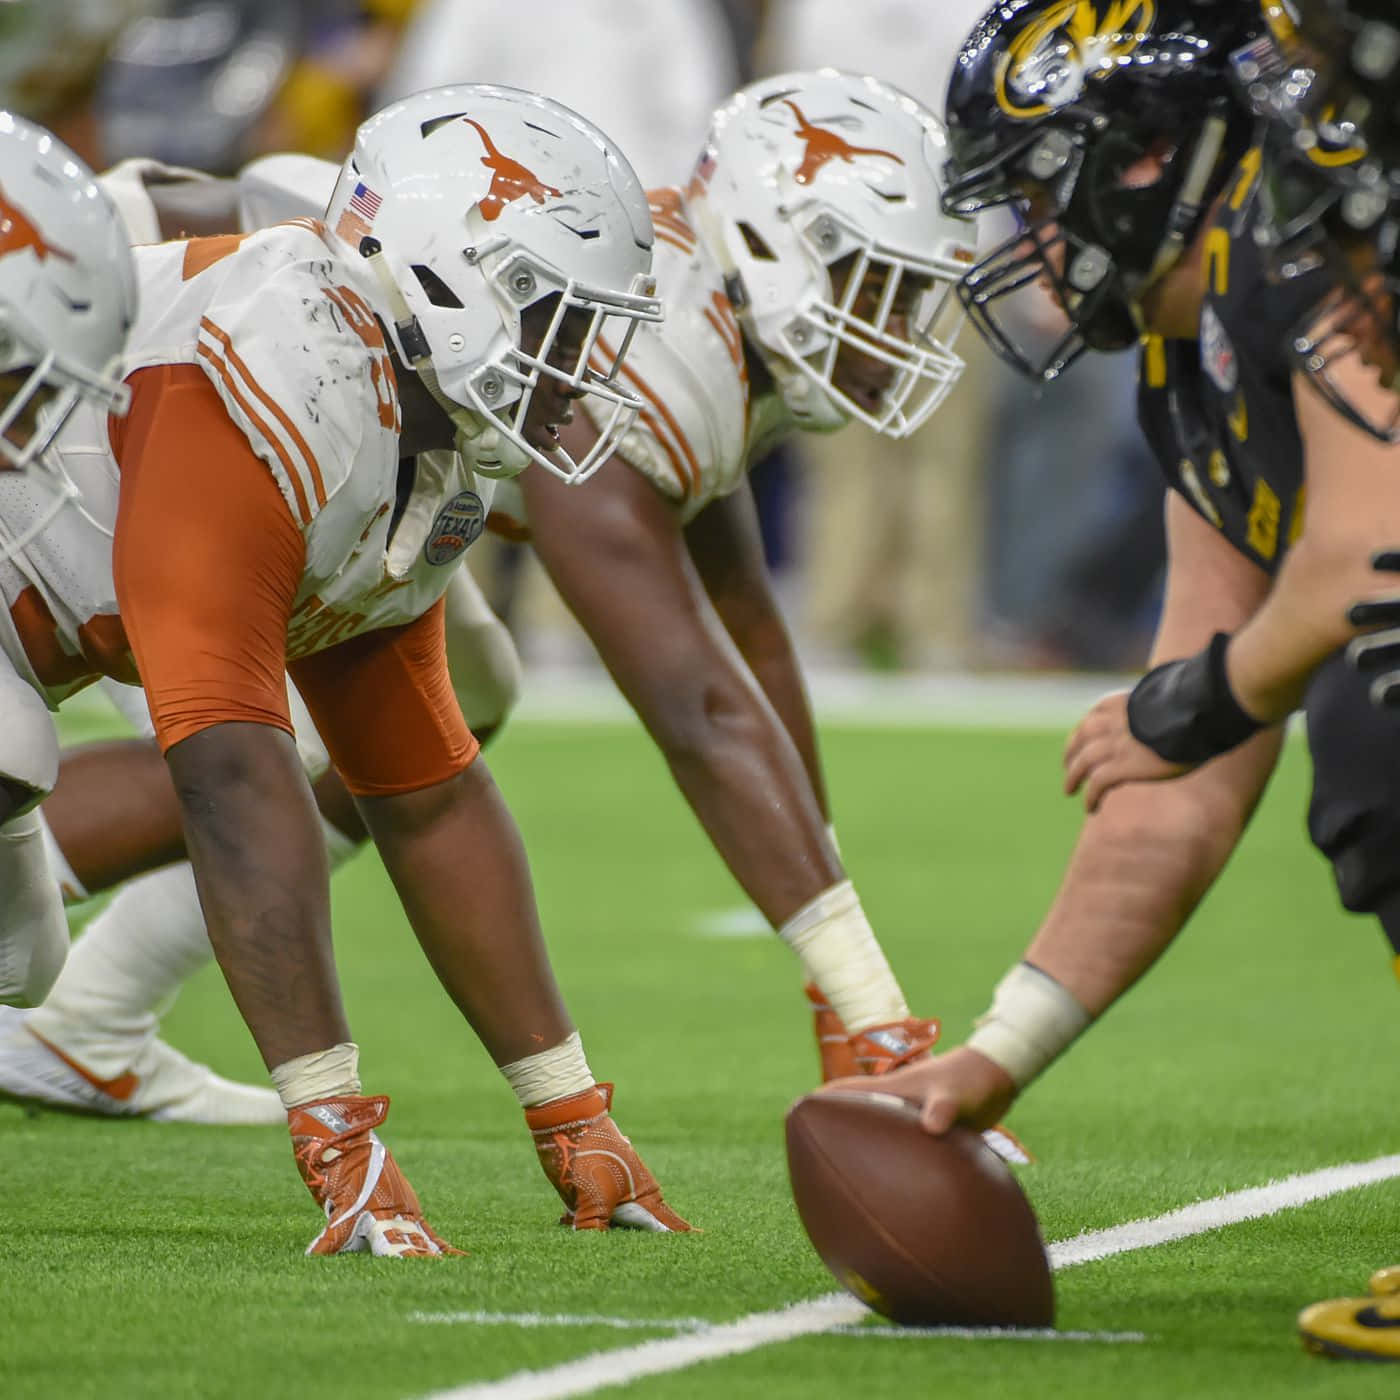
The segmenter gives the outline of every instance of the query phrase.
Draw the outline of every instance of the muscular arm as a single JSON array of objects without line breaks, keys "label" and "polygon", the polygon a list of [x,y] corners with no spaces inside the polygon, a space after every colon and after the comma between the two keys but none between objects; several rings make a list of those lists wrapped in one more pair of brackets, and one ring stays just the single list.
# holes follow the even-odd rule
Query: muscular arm
[{"label": "muscular arm", "polygon": [[[1134,983],[1172,941],[1228,860],[1274,768],[1282,739],[1279,730],[1269,730],[1221,758],[1172,783],[1116,787],[1085,823],[1056,898],[1025,956],[1063,984],[1088,1011],[1099,1014]],[[1231,631],[1252,615],[1269,585],[1265,575],[1240,555],[1173,492],[1167,502],[1169,578],[1163,614],[1153,648],[1152,665],[1198,651],[1215,631]]]},{"label": "muscular arm", "polygon": [[442,783],[415,792],[358,799],[359,810],[377,846],[421,946],[442,983],[498,1065],[508,1064],[562,1042],[574,1030],[553,976],[538,919],[525,852],[517,828],[483,761],[477,758],[465,771]]},{"label": "muscular arm", "polygon": [[[1101,1014],[1162,955],[1228,861],[1274,769],[1281,741],[1280,730],[1269,729],[1218,759],[1169,784],[1127,784],[1111,791],[1084,824],[1057,894],[1023,957],[1051,976],[1091,1015]],[[1216,631],[1235,629],[1255,611],[1268,586],[1267,576],[1235,552],[1173,492],[1167,502],[1168,589],[1153,651],[1153,664],[1193,653]],[[959,1118],[984,1127],[996,1121],[1015,1097],[1016,1085],[999,1065],[965,1045],[925,1063],[892,1073],[885,1086],[922,1104],[925,1125],[940,1132]]]},{"label": "muscular arm", "polygon": [[543,472],[527,472],[520,478],[538,555],[564,599],[589,634],[609,671],[662,750],[674,777],[729,869],[775,928],[843,877],[803,760],[778,715],[749,673],[706,596],[672,509],[641,475],[614,457],[584,490],[566,489]]},{"label": "muscular arm", "polygon": [[[1359,599],[1393,594],[1393,577],[1377,575],[1369,566],[1372,554],[1400,543],[1400,448],[1382,445],[1349,424],[1299,377],[1295,376],[1295,406],[1304,446],[1308,495],[1304,531],[1281,566],[1272,592],[1255,617],[1232,638],[1226,667],[1234,693],[1248,713],[1272,723],[1298,708],[1307,684],[1317,667],[1356,633],[1347,620],[1348,607]],[[1383,393],[1353,356],[1337,367],[1354,394],[1362,399]]]},{"label": "muscular arm", "polygon": [[253,1031],[267,1067],[351,1039],[334,974],[326,854],[318,816],[291,736],[262,724],[226,723],[209,727],[171,747],[166,757],[181,806],[186,842],[211,940],[236,1003]]},{"label": "muscular arm", "polygon": [[765,559],[752,491],[746,479],[737,490],[707,506],[685,529],[686,546],[708,596],[740,654],[780,718],[799,753],[821,812],[831,820],[810,705],[792,640],[775,599]]}]

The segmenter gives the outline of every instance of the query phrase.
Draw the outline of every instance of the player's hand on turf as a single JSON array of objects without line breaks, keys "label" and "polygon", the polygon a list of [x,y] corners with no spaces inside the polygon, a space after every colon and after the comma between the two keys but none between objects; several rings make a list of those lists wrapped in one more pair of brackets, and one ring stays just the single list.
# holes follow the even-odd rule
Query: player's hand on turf
[{"label": "player's hand on turf", "polygon": [[688,1232],[694,1228],[664,1202],[659,1186],[627,1137],[623,1135],[609,1114],[613,1085],[602,1083],[581,1093],[525,1111],[543,1170],[566,1207],[560,1222],[576,1230],[604,1230],[621,1227],[656,1232]]},{"label": "player's hand on turf", "polygon": [[1124,783],[1168,780],[1189,772],[1189,766],[1167,761],[1133,737],[1128,722],[1129,691],[1121,691],[1105,697],[1094,706],[1071,734],[1064,753],[1064,791],[1070,796],[1083,789],[1086,811],[1096,812],[1105,794]]},{"label": "player's hand on turf", "polygon": [[894,1093],[920,1109],[922,1127],[937,1136],[959,1122],[983,1131],[998,1124],[1016,1097],[1016,1085],[1001,1067],[974,1049],[960,1047],[943,1054],[928,1057],[883,1075],[874,1083],[867,1077],[839,1079],[822,1086],[818,1092]]},{"label": "player's hand on turf", "polygon": [[[1389,708],[1400,707],[1400,592],[1363,599],[1353,604],[1348,611],[1348,620],[1353,626],[1377,628],[1351,641],[1347,651],[1348,663],[1371,678],[1370,694],[1373,704]],[[1400,574],[1400,550],[1378,552],[1371,560],[1372,566],[1380,574]]]}]

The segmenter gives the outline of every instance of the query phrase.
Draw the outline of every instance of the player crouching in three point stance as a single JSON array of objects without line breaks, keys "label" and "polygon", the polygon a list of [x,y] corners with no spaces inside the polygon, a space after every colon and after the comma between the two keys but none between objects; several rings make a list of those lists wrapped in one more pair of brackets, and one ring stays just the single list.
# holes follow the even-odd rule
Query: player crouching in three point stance
[{"label": "player crouching in three point stance", "polygon": [[[443,593],[461,553],[481,527],[493,480],[529,467],[573,481],[587,476],[639,406],[616,374],[635,325],[660,315],[650,276],[652,232],[644,196],[625,160],[598,130],[555,102],[507,88],[468,86],[417,95],[369,119],[341,173],[324,223],[304,219],[249,235],[162,244],[135,252],[143,309],[127,344],[131,413],[111,428],[97,412],[78,410],[52,450],[84,489],[80,505],[31,530],[37,505],[12,491],[0,513],[25,590],[6,593],[16,666],[49,701],[102,674],[141,680],[178,797],[188,850],[214,950],[288,1113],[298,1167],[327,1221],[309,1251],[435,1256],[445,1250],[378,1136],[389,1102],[364,1094],[332,960],[325,841],[291,733],[285,678],[290,673],[382,856],[431,965],[520,1098],[545,1167],[575,1228],[686,1229],[609,1116],[611,1087],[595,1083],[548,966],[521,842],[453,697],[443,645]],[[571,456],[557,436],[580,395],[604,405],[600,452]]]},{"label": "player crouching in three point stance", "polygon": [[[575,454],[607,458],[585,491],[567,492],[550,474],[530,471],[496,495],[492,519],[524,533],[660,747],[711,840],[750,897],[800,959],[815,1003],[824,1077],[887,1070],[928,1053],[938,1022],[913,1016],[830,839],[824,779],[799,667],[764,565],[746,471],[777,435],[795,429],[829,432],[855,417],[894,437],[914,432],[941,403],[963,367],[950,347],[961,319],[951,288],[974,257],[969,224],[941,213],[938,170],[947,152],[942,122],[903,94],[871,78],[828,71],[782,75],[747,87],[719,108],[698,166],[686,184],[649,193],[658,240],[655,269],[668,316],[640,327],[622,374],[644,405],[622,439],[608,441],[607,409],[586,398],[560,437]],[[183,908],[184,936],[196,959],[204,937],[188,881],[168,900],[154,893],[185,878],[168,870],[125,892],[86,936],[52,1002],[30,1022],[73,1058],[94,1052],[121,1064],[124,1025],[153,1029],[152,1007],[176,979],[148,991],[112,971],[122,957],[111,926],[150,927],[151,909]],[[462,570],[447,592],[447,648],[453,683],[471,726],[497,727],[508,711],[519,676],[512,648]],[[245,227],[304,212],[334,180],[334,167],[302,157],[271,157],[246,170],[236,190]],[[79,866],[74,817],[128,785],[97,777],[109,755],[73,758],[74,800],[59,786],[60,844]],[[316,786],[333,837],[332,860],[344,858],[366,833],[333,773]],[[114,175],[133,229],[156,227],[149,189]],[[15,1092],[19,1062],[39,1055],[23,1036],[0,1040],[0,1092]],[[106,846],[135,820],[105,823]]]},{"label": "player crouching in three point stance", "polygon": [[[827,71],[770,77],[739,92],[717,111],[698,165],[687,184],[648,192],[658,241],[655,269],[667,319],[640,328],[622,374],[643,398],[643,409],[584,491],[571,493],[544,473],[528,473],[496,494],[492,522],[531,544],[668,761],[672,774],[731,872],[801,962],[818,1015],[824,1075],[885,1070],[927,1053],[938,1023],[913,1016],[829,837],[826,790],[802,676],[763,559],[747,470],[778,437],[795,429],[832,432],[855,417],[896,438],[918,429],[942,401],[963,368],[949,344],[961,320],[951,288],[972,255],[970,225],[942,214],[937,169],[946,151],[942,123],[907,96],[872,78]],[[560,434],[572,451],[596,455],[607,423],[587,402]],[[469,657],[463,645],[459,663],[468,673],[492,670],[491,656]]]},{"label": "player crouching in three point stance", "polygon": [[[1400,953],[1400,724],[1374,706],[1340,650],[1356,630],[1345,603],[1376,591],[1369,550],[1400,541],[1400,449],[1361,431],[1330,405],[1348,397],[1370,408],[1383,393],[1361,361],[1388,354],[1340,352],[1332,259],[1287,253],[1291,164],[1253,143],[1256,117],[1234,78],[1258,101],[1270,70],[1269,40],[1253,7],[1174,0],[1138,7],[1126,28],[1091,43],[1066,32],[1071,7],[1036,0],[993,8],[963,48],[947,102],[955,162],[948,196],[960,210],[1007,202],[1022,217],[1024,230],[970,273],[963,288],[979,327],[1005,356],[1051,380],[1083,349],[1123,348],[1141,336],[1140,418],[1167,478],[1168,580],[1150,672],[1133,692],[1102,700],[1073,734],[1066,753],[1066,790],[1085,790],[1089,814],[1049,915],[965,1046],[890,1076],[887,1087],[919,1103],[928,1130],[991,1121],[1165,950],[1231,855],[1275,765],[1286,713],[1302,699],[1315,766],[1311,834],[1332,860],[1344,904],[1373,912]],[[1018,340],[1005,300],[1038,284],[1059,302],[1070,329],[1036,362]],[[1397,35],[1393,19],[1375,53],[1390,54],[1385,112],[1392,112]],[[1311,379],[1329,357],[1333,384],[1319,395]],[[1325,132],[1319,124],[1308,150],[1326,158]],[[1368,1309],[1398,1321],[1393,1302],[1370,1301]],[[1300,334],[1322,314],[1323,330]]]}]

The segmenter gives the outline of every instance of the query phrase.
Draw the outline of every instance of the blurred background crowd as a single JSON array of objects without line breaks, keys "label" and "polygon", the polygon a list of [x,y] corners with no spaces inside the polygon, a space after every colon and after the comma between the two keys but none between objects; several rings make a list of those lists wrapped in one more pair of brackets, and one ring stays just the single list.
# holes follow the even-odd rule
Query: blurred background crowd
[{"label": "blurred background crowd", "polygon": [[[939,110],[954,55],[988,0],[164,0],[0,0],[0,103],[52,127],[97,169],[135,155],[227,175],[258,154],[289,149],[341,160],[362,117],[400,94],[457,80],[496,81],[539,90],[589,117],[621,143],[647,187],[685,183],[715,105],[735,87],[762,74],[830,65],[879,75]],[[857,425],[826,439],[809,435],[774,452],[753,475],[771,563],[800,646],[810,663],[891,669],[1122,669],[1140,664],[1155,620],[1163,558],[1160,480],[1134,420],[1134,355],[1086,355],[1051,393],[1041,393],[993,358],[969,328],[956,344],[969,366],[946,405],[909,441],[883,441]],[[473,570],[513,630],[526,661],[586,663],[590,651],[525,549],[489,537],[473,550]]]}]

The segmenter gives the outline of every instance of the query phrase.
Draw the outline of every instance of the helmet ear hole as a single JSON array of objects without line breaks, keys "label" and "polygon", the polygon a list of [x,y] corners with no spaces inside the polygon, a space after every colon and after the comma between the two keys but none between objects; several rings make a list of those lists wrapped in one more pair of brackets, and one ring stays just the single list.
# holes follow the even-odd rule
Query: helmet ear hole
[{"label": "helmet ear hole", "polygon": [[463,309],[463,303],[439,275],[426,265],[416,264],[410,267],[422,287],[431,304],[438,307],[453,309]]},{"label": "helmet ear hole", "polygon": [[777,255],[752,225],[744,221],[739,221],[736,226],[751,256],[760,261],[777,261]]}]

